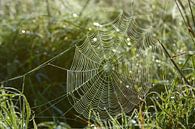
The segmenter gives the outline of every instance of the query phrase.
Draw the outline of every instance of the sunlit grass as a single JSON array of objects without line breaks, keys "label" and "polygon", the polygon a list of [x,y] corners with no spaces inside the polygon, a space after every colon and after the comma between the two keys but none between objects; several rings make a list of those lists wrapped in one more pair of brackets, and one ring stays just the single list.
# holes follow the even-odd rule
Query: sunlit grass
[{"label": "sunlit grass", "polygon": [[[169,53],[170,58],[159,45],[161,51],[154,53],[146,53],[148,58],[142,63],[146,66],[154,65],[153,70],[158,72],[151,72],[151,76],[156,78],[152,81],[153,87],[134,111],[128,115],[123,113],[121,117],[110,117],[110,122],[104,122],[97,116],[94,122],[86,120],[89,128],[125,128],[134,129],[155,128],[159,129],[172,128],[177,128],[188,129],[195,128],[195,91],[194,87],[195,83],[195,45],[193,36],[186,26],[174,1],[166,0],[162,2],[154,0],[138,1],[132,4],[132,1],[119,2],[115,0],[100,1],[93,1],[88,3],[79,1],[70,1],[70,3],[66,3],[62,0],[57,0],[51,1],[47,0],[43,1],[37,0],[20,0],[16,1],[4,0],[0,3],[0,69],[0,82],[19,75],[22,75],[50,59],[71,46],[82,43],[87,34],[95,32],[99,29],[97,25],[112,21],[121,11],[121,7],[130,14],[137,17],[139,26],[150,25],[153,36],[161,42]],[[56,69],[47,66],[27,75],[24,82],[21,78],[16,81],[5,83],[0,90],[0,128],[4,129],[11,128],[17,129],[26,128],[48,128],[53,129],[60,128],[70,128],[67,120],[58,119],[56,115],[62,114],[70,105],[66,105],[67,100],[55,107],[49,103],[43,108],[38,106],[58,97],[66,92],[65,77],[66,73],[62,70]],[[74,49],[73,49],[54,62],[58,65],[65,68],[69,68],[74,54]],[[50,110],[42,115],[50,115],[50,119],[42,119],[37,125],[33,117],[39,117],[36,115],[48,106],[50,106]],[[127,52],[124,57],[135,55],[138,49],[142,44],[134,46],[129,53]],[[185,0],[185,6],[192,27],[193,20],[187,1]],[[21,80],[25,86],[24,93],[15,89],[5,87],[10,86],[21,90]],[[33,115],[30,106],[39,108]],[[171,58],[178,65],[179,71],[170,60]],[[194,3],[191,4],[193,13],[195,9]],[[149,59],[153,59],[155,65],[150,63]],[[187,85],[184,77],[189,83]],[[137,74],[131,76],[137,77]],[[182,72],[183,76],[178,72]],[[76,124],[69,123],[74,126]]]},{"label": "sunlit grass", "polygon": [[20,92],[15,89],[11,88],[3,88],[3,85],[0,89],[0,126],[1,129],[6,129],[10,128],[17,129],[28,129],[29,125],[29,121],[32,120],[31,117],[31,110],[28,101],[27,101],[25,96]]}]

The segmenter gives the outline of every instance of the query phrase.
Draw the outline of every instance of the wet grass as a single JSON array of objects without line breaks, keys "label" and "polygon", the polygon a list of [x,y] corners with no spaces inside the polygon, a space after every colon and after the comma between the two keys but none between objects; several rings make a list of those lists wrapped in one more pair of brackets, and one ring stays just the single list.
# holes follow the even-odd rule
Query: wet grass
[{"label": "wet grass", "polygon": [[[100,1],[75,1],[65,2],[62,0],[46,1],[32,0],[19,0],[12,3],[10,0],[0,1],[0,81],[7,80],[14,77],[19,78],[3,82],[0,91],[0,128],[4,129],[11,128],[15,129],[28,128],[48,128],[52,129],[59,128],[70,128],[69,125],[75,127],[88,126],[88,128],[113,128],[148,129],[152,128],[161,129],[172,128],[191,129],[195,128],[195,62],[194,21],[193,12],[195,12],[195,6],[193,2],[187,3],[191,0],[177,1],[177,4],[173,1],[166,0],[161,3],[154,0],[138,1],[133,4],[129,1],[118,2],[114,0]],[[110,121],[106,122],[100,120],[98,116],[94,122],[82,118],[76,121],[72,120],[76,116],[74,111],[61,118],[61,116],[71,106],[66,99],[62,102],[55,105],[49,102],[62,95],[66,92],[66,71],[46,65],[37,70],[36,68],[65,50],[76,44],[81,44],[88,33],[97,31],[96,23],[106,23],[112,21],[118,14],[121,10],[121,6],[127,12],[139,17],[138,25],[143,25],[148,24],[152,26],[152,34],[163,44],[164,48],[160,45],[163,54],[156,53],[155,61],[159,65],[154,68],[159,70],[154,76],[157,77],[153,81],[153,87],[134,111],[129,114],[123,114],[119,117],[110,117]],[[74,47],[70,51],[62,55],[54,61],[55,65],[69,69],[74,53]]]}]

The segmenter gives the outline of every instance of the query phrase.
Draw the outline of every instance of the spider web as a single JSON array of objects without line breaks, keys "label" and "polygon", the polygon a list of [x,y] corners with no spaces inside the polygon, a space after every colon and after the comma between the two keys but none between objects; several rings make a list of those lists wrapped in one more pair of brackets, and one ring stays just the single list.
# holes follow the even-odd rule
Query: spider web
[{"label": "spider web", "polygon": [[[110,115],[115,116],[119,114],[123,111],[126,112],[130,112],[140,101],[140,97],[144,95],[146,92],[147,87],[144,87],[147,82],[149,78],[149,67],[144,67],[143,62],[141,64],[140,58],[145,58],[141,55],[138,57],[133,57],[129,61],[131,65],[123,63],[123,59],[120,57],[127,51],[121,50],[125,47],[128,47],[126,41],[124,41],[128,35],[129,28],[131,23],[134,19],[127,17],[123,12],[112,24],[102,25],[97,33],[88,36],[84,43],[80,46],[76,46],[74,58],[71,67],[67,72],[67,91],[69,95],[69,99],[73,107],[78,113],[83,115],[85,118],[89,118],[90,114],[93,120],[94,115],[89,112],[93,111],[99,115],[103,119],[107,119]],[[149,44],[153,44],[154,42],[149,43],[151,41],[149,37],[146,40],[141,38],[145,37],[145,34],[148,36],[148,32],[143,34],[140,28],[132,28],[131,36],[130,34],[129,38],[136,42],[146,42]],[[136,77],[130,75],[129,71],[133,70],[134,74],[137,73]],[[132,63],[136,61],[136,64]],[[125,68],[125,70],[120,70]],[[119,37],[123,36],[123,38]]]},{"label": "spider web", "polygon": [[[67,73],[67,92],[69,92],[71,97],[72,104],[75,110],[79,113],[83,114],[84,117],[88,118],[90,110],[92,109],[98,112],[102,118],[107,118],[108,116],[106,112],[109,112],[113,116],[118,114],[122,109],[127,110],[137,104],[139,100],[137,96],[138,94],[130,88],[125,87],[129,84],[126,78],[120,77],[116,70],[114,70],[116,66],[112,66],[111,61],[103,59],[97,55],[95,51],[91,51],[88,47],[78,46],[75,51],[75,56],[71,68]],[[85,46],[92,46],[87,41],[82,45],[89,44]]]}]

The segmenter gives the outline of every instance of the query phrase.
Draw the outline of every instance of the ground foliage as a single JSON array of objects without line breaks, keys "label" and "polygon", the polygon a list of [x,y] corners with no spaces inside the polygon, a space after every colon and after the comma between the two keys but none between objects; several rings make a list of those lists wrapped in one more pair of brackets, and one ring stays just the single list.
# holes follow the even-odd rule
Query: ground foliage
[{"label": "ground foliage", "polygon": [[[88,126],[88,128],[157,128],[195,128],[195,67],[195,49],[194,32],[195,24],[194,20],[195,4],[194,0],[164,0],[160,1],[152,0],[141,0],[135,1],[99,0],[86,1],[66,0],[43,1],[35,0],[20,0],[16,1],[6,0],[0,2],[0,78],[1,82],[0,97],[0,118],[1,128],[26,128],[30,127],[35,128],[60,128],[81,127]],[[114,24],[113,21],[119,16],[122,11],[133,19],[129,25],[129,31],[125,33],[115,33],[109,27],[105,28],[107,37],[114,37],[116,43],[111,48],[107,47],[103,52],[101,48],[94,47],[96,52],[100,55],[105,52],[112,56],[117,51],[116,57],[111,58],[114,60],[120,58],[119,72],[124,73],[125,77],[128,81],[134,87],[136,92],[142,92],[139,102],[135,108],[130,107],[127,115],[127,107],[121,115],[108,115],[109,121],[102,121],[102,117],[91,110],[90,114],[94,116],[91,121],[91,115],[84,117],[78,113],[80,111],[78,104],[75,113],[72,103],[64,94],[68,93],[70,89],[67,88],[67,69],[77,70],[90,69],[93,65],[88,61],[72,64],[74,60],[74,54],[79,49],[83,53],[87,53],[87,57],[92,57],[82,46],[88,37],[92,43],[95,41],[99,42],[99,37],[93,37],[100,32],[103,25]],[[132,71],[129,71],[123,64],[131,65]],[[109,73],[110,67],[102,69]],[[103,85],[108,86],[107,82],[98,82]],[[75,84],[83,84],[77,80]],[[138,74],[138,69],[144,72]],[[104,87],[100,87],[99,90],[104,89]],[[74,98],[73,102],[79,98]]]}]

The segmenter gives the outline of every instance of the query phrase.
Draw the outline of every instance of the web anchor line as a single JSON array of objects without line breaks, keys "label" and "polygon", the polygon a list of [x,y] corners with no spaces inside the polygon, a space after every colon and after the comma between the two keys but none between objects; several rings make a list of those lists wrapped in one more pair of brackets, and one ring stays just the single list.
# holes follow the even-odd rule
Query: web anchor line
[{"label": "web anchor line", "polygon": [[24,74],[20,75],[16,77],[5,80],[0,82],[2,84],[3,84],[7,82],[19,79],[24,77],[25,76],[26,76],[44,67],[48,65],[52,65],[49,63],[52,62],[59,57],[71,50],[74,46],[71,47],[58,54],[52,58],[48,60],[40,65],[29,71]]}]

